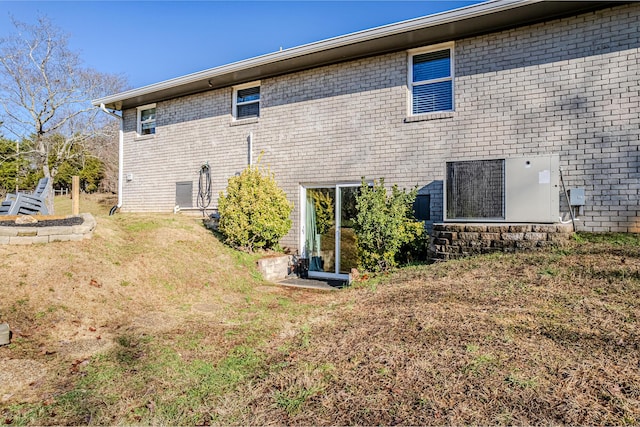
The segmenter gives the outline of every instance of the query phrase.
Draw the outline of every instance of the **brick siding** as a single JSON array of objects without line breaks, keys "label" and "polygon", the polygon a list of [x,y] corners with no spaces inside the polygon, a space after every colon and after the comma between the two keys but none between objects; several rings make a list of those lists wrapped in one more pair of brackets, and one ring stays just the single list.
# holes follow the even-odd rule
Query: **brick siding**
[{"label": "brick siding", "polygon": [[292,231],[282,241],[285,246],[298,247],[300,184],[348,182],[384,177],[388,184],[408,188],[418,185],[420,193],[431,194],[432,222],[442,221],[442,185],[445,161],[558,153],[567,187],[585,187],[587,204],[579,225],[579,230],[640,232],[639,188],[640,96],[640,4],[632,4],[573,17],[455,41],[455,112],[425,121],[407,117],[407,52],[403,51],[308,70],[261,80],[260,119],[241,124],[231,122],[232,88],[225,88],[157,103],[157,130],[155,136],[135,138],[136,109],[125,110],[124,173],[133,175],[133,180],[124,182],[123,211],[173,211],[176,181],[193,181],[196,192],[199,166],[206,161],[211,165],[214,196],[225,189],[228,178],[245,168],[248,158],[248,136],[252,132],[254,159],[262,152],[262,164],[269,166],[295,206]]}]

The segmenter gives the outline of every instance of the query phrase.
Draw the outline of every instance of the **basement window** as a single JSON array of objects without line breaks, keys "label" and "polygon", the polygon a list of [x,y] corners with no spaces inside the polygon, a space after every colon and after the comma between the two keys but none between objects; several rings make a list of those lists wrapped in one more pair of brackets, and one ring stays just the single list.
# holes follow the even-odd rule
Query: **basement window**
[{"label": "basement window", "polygon": [[409,68],[408,73],[409,79],[408,83],[410,100],[410,115],[415,115],[454,111],[454,76],[453,43],[438,45],[409,51]]},{"label": "basement window", "polygon": [[156,104],[151,104],[143,106],[137,108],[137,132],[139,136],[150,135],[155,134],[156,128]]},{"label": "basement window", "polygon": [[258,118],[260,111],[260,82],[253,82],[233,87],[233,116],[234,120],[240,120],[250,118]]}]

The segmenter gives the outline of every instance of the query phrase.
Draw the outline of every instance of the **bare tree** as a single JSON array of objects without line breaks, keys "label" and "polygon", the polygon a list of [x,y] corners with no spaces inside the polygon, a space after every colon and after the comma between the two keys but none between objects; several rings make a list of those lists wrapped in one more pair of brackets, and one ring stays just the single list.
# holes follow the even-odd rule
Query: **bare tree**
[{"label": "bare tree", "polygon": [[[51,185],[61,163],[75,155],[72,146],[82,145],[102,132],[109,117],[90,105],[89,100],[124,89],[124,81],[122,77],[102,73],[83,67],[79,55],[69,49],[66,35],[57,28],[46,18],[39,18],[37,24],[31,25],[14,20],[15,34],[0,40],[0,104],[3,110],[3,128],[20,139],[25,138],[32,140],[30,152],[23,154],[32,155]],[[53,191],[49,191],[48,207],[53,213]]]},{"label": "bare tree", "polygon": [[116,193],[118,188],[118,143],[119,123],[113,120],[103,127],[100,132],[86,142],[85,147],[88,154],[96,157],[102,161],[104,175],[100,183],[99,191],[111,193]]}]

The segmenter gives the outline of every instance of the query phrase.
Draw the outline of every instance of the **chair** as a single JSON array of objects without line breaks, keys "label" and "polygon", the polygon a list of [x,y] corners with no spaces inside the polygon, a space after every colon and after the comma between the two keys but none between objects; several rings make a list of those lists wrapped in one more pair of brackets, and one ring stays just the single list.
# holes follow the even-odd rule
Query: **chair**
[{"label": "chair", "polygon": [[[41,178],[38,183],[36,187],[36,188],[31,195],[37,197],[46,198],[46,197],[48,193],[48,178]],[[8,193],[5,200],[12,200],[16,198],[16,194],[10,193]]]},{"label": "chair", "polygon": [[46,199],[48,192],[48,178],[41,178],[32,194],[23,193],[7,194],[6,198],[0,206],[0,215],[33,215],[37,214],[46,215],[48,214],[48,210],[46,206]]}]

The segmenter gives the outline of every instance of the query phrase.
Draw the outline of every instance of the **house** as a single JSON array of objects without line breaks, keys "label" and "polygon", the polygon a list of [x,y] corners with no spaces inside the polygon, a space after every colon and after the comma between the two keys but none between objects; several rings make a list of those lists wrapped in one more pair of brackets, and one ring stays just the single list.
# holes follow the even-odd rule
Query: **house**
[{"label": "house", "polygon": [[[285,245],[323,262],[310,268],[323,275],[342,275],[351,268],[349,212],[362,177],[369,179],[384,177],[387,184],[419,189],[416,212],[428,225],[468,215],[454,205],[458,196],[495,204],[487,214],[473,212],[465,219],[546,223],[576,213],[580,230],[600,232],[640,232],[639,181],[640,101],[640,3],[616,2],[549,2],[534,0],[497,0],[300,46],[97,99],[93,105],[122,112],[120,206],[126,212],[173,211],[177,201],[184,208],[195,206],[200,166],[210,164],[214,208],[229,179],[260,154],[294,205],[292,231],[281,241]],[[484,186],[486,173],[505,173],[508,158],[516,162],[515,176],[531,168],[522,186],[499,175],[496,188]],[[335,227],[319,230],[313,201],[323,197],[335,209]],[[457,169],[461,193],[445,194],[456,185],[448,181]],[[542,196],[533,196],[529,188],[545,188]],[[542,204],[542,216],[527,217]],[[504,210],[517,209],[521,214],[509,217]],[[518,203],[508,201],[508,193],[517,196]]]}]

